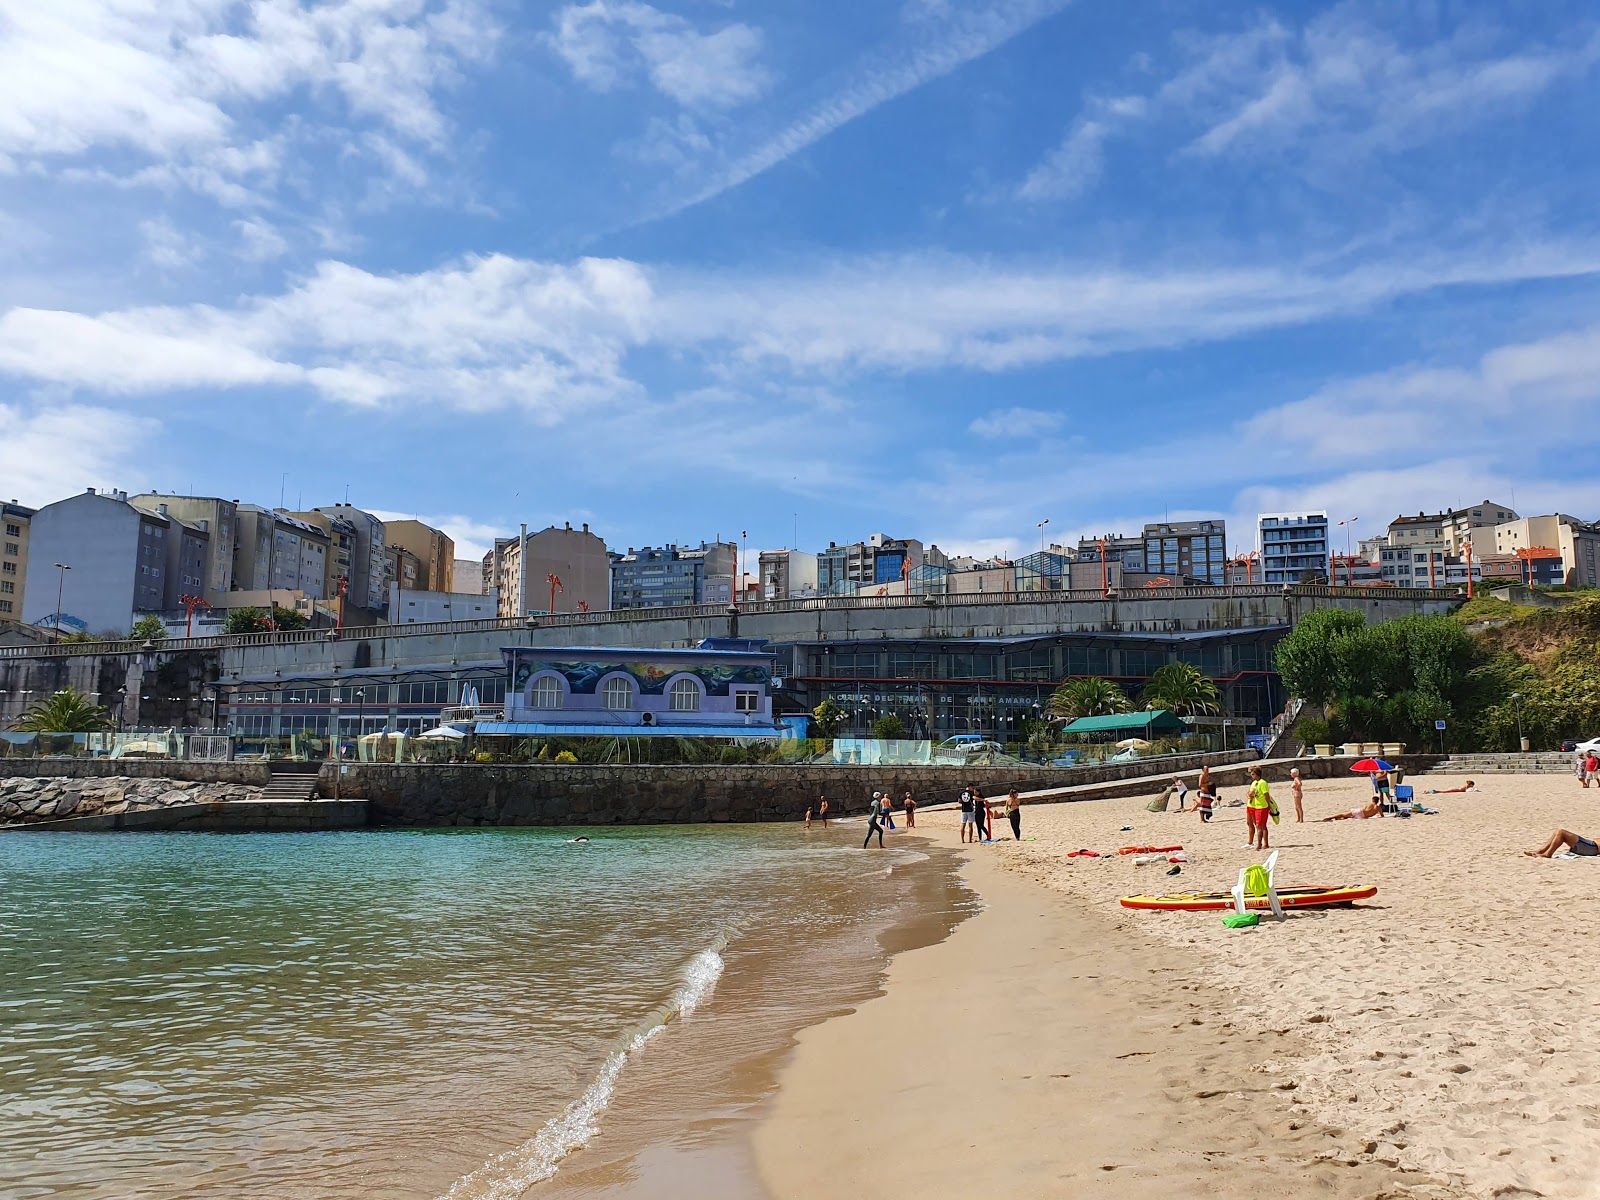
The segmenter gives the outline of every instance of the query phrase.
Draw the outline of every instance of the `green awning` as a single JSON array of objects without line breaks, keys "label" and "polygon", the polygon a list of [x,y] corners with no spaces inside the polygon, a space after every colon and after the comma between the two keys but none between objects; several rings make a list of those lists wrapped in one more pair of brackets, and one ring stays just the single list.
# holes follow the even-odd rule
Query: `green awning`
[{"label": "green awning", "polygon": [[1138,712],[1078,718],[1065,727],[1063,732],[1071,734],[1100,733],[1145,734],[1169,732],[1181,732],[1187,728],[1183,721],[1168,710],[1155,710]]}]

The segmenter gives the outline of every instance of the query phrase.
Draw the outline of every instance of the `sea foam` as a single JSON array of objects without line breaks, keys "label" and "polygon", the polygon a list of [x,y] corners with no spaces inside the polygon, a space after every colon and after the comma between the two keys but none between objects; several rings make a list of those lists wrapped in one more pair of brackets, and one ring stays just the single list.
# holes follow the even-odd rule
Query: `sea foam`
[{"label": "sea foam", "polygon": [[679,985],[668,999],[619,1040],[584,1093],[524,1143],[493,1158],[452,1185],[440,1200],[516,1200],[531,1186],[554,1175],[564,1158],[585,1146],[600,1130],[600,1117],[609,1104],[619,1077],[630,1059],[677,1019],[687,1016],[711,995],[723,970],[722,950],[727,946],[727,937],[721,937],[686,963]]}]

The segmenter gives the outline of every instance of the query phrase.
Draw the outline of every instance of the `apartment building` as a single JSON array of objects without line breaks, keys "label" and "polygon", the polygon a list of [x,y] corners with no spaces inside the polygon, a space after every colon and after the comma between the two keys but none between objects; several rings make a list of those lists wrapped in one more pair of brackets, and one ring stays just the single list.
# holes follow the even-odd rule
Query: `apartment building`
[{"label": "apartment building", "polygon": [[611,554],[611,607],[616,609],[698,604],[729,604],[733,598],[733,577],[737,548],[734,543],[713,542],[690,548],[670,544],[661,548],[629,548],[626,554]]},{"label": "apartment building", "polygon": [[31,525],[35,510],[13,501],[0,502],[0,529],[4,535],[0,545],[0,622],[21,622],[24,606],[25,587],[28,571]]},{"label": "apartment building", "polygon": [[920,540],[894,538],[882,533],[874,533],[865,540],[843,546],[830,542],[828,548],[818,552],[818,591],[822,594],[851,594],[863,585],[879,585],[909,579],[912,571],[926,563],[938,566],[946,565],[945,557],[934,549],[926,551]]},{"label": "apartment building", "polygon": [[238,501],[212,497],[167,495],[157,492],[148,492],[131,497],[131,502],[146,510],[165,511],[186,525],[206,532],[209,550],[209,559],[203,573],[205,581],[201,595],[212,607],[225,608],[230,604],[228,594],[233,588],[233,569],[236,546]]},{"label": "apartment building", "polygon": [[758,560],[759,598],[767,601],[816,596],[819,589],[819,564],[817,555],[793,550],[761,551]]},{"label": "apartment building", "polygon": [[[1568,514],[1556,514],[1516,519],[1496,526],[1493,531],[1493,550],[1500,554],[1518,556],[1520,560],[1538,564],[1523,571],[1530,582],[1563,582],[1576,587],[1600,587],[1600,525],[1582,521]],[[1551,562],[1552,557],[1560,559],[1559,573]],[[1540,549],[1549,550],[1549,554],[1537,554]]]},{"label": "apartment building", "polygon": [[327,599],[328,561],[332,540],[329,531],[320,524],[292,514],[251,504],[238,504],[235,509],[235,536],[231,590],[246,592],[297,592],[312,600]]},{"label": "apartment building", "polygon": [[1326,512],[1258,514],[1258,550],[1261,582],[1268,584],[1294,584],[1309,579],[1326,577],[1329,570],[1329,522]]},{"label": "apartment building", "polygon": [[603,540],[585,524],[576,529],[567,521],[563,527],[550,526],[531,535],[524,524],[517,537],[497,539],[481,566],[484,591],[498,593],[498,615],[506,619],[551,610],[551,575],[561,580],[555,592],[556,612],[601,611],[611,606],[612,559]]},{"label": "apartment building", "polygon": [[[182,536],[168,516],[131,504],[125,491],[97,491],[92,489],[39,508],[31,517],[30,546],[22,609],[24,622],[63,631],[124,636],[140,615],[159,612],[168,603],[169,537]],[[194,561],[195,550],[190,548],[187,561]],[[0,580],[10,577],[0,571]]]},{"label": "apartment building", "polygon": [[419,584],[422,590],[452,594],[456,589],[454,578],[455,548],[453,540],[444,532],[415,519],[405,519],[384,522],[386,544],[391,547],[398,546],[410,552],[417,560],[420,570]]},{"label": "apartment building", "polygon": [[312,525],[328,533],[330,562],[326,573],[323,595],[329,599],[337,598],[340,578],[346,581],[345,602],[348,624],[351,617],[350,608],[364,610],[368,621],[386,611],[391,563],[388,555],[384,523],[378,518],[350,504],[337,504],[284,514]]},{"label": "apartment building", "polygon": [[1143,530],[1144,569],[1151,574],[1176,578],[1189,577],[1217,584],[1225,583],[1227,566],[1226,523],[1221,520],[1199,520],[1145,525]]}]

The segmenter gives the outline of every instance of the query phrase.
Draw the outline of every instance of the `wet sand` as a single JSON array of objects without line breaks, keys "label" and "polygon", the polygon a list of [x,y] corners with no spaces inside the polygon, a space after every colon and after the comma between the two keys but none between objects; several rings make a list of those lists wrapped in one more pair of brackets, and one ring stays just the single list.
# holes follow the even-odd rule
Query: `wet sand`
[{"label": "wet sand", "polygon": [[[1356,909],[1301,914],[1248,931],[1226,931],[1217,913],[1134,913],[1116,904],[1120,894],[1228,887],[1250,860],[1240,809],[1227,809],[1208,827],[1192,814],[1150,814],[1143,798],[1026,808],[1023,840],[976,848],[964,873],[988,907],[944,942],[896,958],[884,994],[848,1016],[802,1032],[755,1150],[772,1196],[1216,1196],[1264,1193],[1342,1197],[1595,1196],[1600,1077],[1587,1051],[1600,1040],[1600,965],[1586,952],[1600,884],[1600,860],[1542,861],[1521,856],[1558,825],[1600,834],[1600,794],[1559,775],[1485,779],[1479,795],[1430,797],[1440,816],[1319,824],[1314,819],[1355,805],[1369,787],[1363,780],[1307,784],[1307,823],[1295,825],[1286,787],[1275,788],[1288,818],[1275,828],[1281,883],[1377,883],[1380,895]],[[1068,850],[1182,842],[1191,858],[1178,878],[1126,858],[1065,859]],[[920,832],[954,844],[954,814],[919,813]],[[1425,776],[1417,791],[1461,781]]]}]

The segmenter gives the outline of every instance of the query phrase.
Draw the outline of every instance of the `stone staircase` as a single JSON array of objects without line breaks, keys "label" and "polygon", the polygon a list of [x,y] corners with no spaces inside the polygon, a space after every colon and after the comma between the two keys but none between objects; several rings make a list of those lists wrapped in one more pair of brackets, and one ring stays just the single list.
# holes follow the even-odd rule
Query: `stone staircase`
[{"label": "stone staircase", "polygon": [[1453,755],[1432,768],[1435,773],[1463,775],[1506,773],[1525,774],[1573,774],[1573,755],[1563,752],[1498,753],[1474,753]]},{"label": "stone staircase", "polygon": [[267,801],[286,801],[303,802],[317,799],[318,774],[314,771],[296,770],[285,770],[282,765],[275,764],[259,799]]}]

